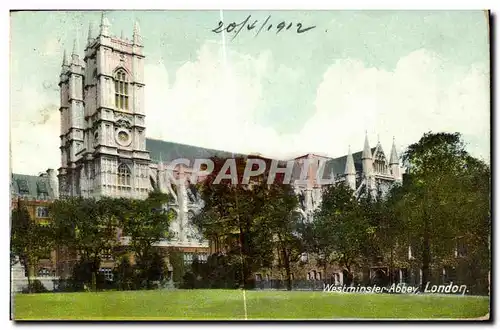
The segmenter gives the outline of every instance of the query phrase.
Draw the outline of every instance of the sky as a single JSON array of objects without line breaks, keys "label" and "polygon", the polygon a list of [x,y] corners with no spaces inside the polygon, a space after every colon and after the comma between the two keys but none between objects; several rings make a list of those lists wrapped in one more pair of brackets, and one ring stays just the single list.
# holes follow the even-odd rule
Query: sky
[{"label": "sky", "polygon": [[[240,153],[258,153],[265,156],[286,159],[309,153],[335,157],[345,155],[350,147],[353,152],[362,150],[366,132],[373,148],[379,139],[388,157],[394,137],[399,154],[409,145],[418,141],[425,132],[460,132],[471,155],[490,162],[490,102],[489,43],[487,19],[482,11],[112,11],[107,13],[111,34],[131,38],[135,20],[139,23],[144,44],[146,133],[147,137]],[[101,12],[17,12],[11,13],[10,102],[12,172],[35,175],[49,168],[60,168],[59,76],[63,51],[71,52],[75,38],[82,58],[90,23],[93,37],[98,35]],[[246,26],[235,36],[235,30],[224,33],[214,33],[222,16],[225,25],[242,23],[250,14],[249,25],[258,20],[251,31]],[[304,29],[315,26],[308,31],[297,33],[298,22]],[[282,22],[285,27],[279,33],[276,27]]]}]

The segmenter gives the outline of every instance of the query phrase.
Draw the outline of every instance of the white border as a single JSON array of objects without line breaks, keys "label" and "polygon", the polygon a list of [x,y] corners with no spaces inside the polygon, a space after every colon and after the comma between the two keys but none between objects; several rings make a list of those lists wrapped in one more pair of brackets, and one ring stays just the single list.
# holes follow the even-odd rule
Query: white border
[{"label": "white border", "polygon": [[[4,40],[10,40],[9,32],[9,9],[109,9],[113,8],[128,9],[192,9],[258,9],[268,10],[274,9],[405,9],[435,10],[440,9],[492,9],[492,13],[499,13],[499,2],[482,0],[469,1],[459,0],[446,2],[442,1],[428,0],[403,1],[399,0],[371,2],[370,1],[354,0],[330,3],[320,0],[297,1],[299,0],[276,1],[254,0],[228,0],[218,1],[188,0],[165,3],[156,0],[128,1],[103,1],[89,0],[84,3],[51,0],[42,2],[33,0],[11,2],[5,1],[1,3],[2,10],[0,18]],[[2,121],[4,127],[0,132],[4,136],[0,143],[3,155],[9,155],[9,125],[10,121],[9,106],[9,46],[5,42],[1,52],[1,62],[5,66],[2,75],[1,100],[5,100],[2,109],[7,115],[6,120]],[[9,263],[7,251],[9,246],[10,191],[9,186],[10,178],[7,174],[10,164],[9,158],[4,159],[0,173],[5,173],[0,176],[2,191],[2,201],[7,207],[3,221],[4,226],[0,266],[7,268]],[[8,320],[9,303],[7,299],[9,290],[9,271],[3,271],[0,286],[2,291],[1,308],[4,313],[2,319],[3,325],[9,328],[15,325]],[[343,327],[344,325],[334,323],[322,325],[329,327]],[[494,34],[498,37],[498,28],[499,22],[497,16]],[[494,234],[498,242],[498,229],[500,225],[496,224]],[[498,289],[497,271],[493,280],[496,284],[493,288]],[[125,324],[106,324],[110,327],[121,327]],[[496,128],[500,127],[499,115],[496,115]],[[495,253],[495,265],[499,264],[499,255]],[[498,82],[492,92],[498,95]],[[62,328],[71,328],[75,325],[63,324]],[[281,328],[289,328],[290,324],[285,325],[274,325]],[[130,325],[139,329],[145,325]],[[429,324],[425,325],[435,327],[444,325]],[[499,151],[499,144],[495,145],[495,152]],[[169,324],[168,327],[177,327],[177,325]],[[166,325],[158,324],[158,329]],[[497,196],[493,204],[499,201]],[[495,103],[493,109],[498,110]],[[236,324],[228,324],[230,328]],[[53,327],[52,323],[45,326]],[[43,326],[43,324],[39,324],[35,327]],[[303,326],[309,326],[306,324],[299,324]],[[196,324],[189,327],[195,328]],[[494,133],[493,138],[497,140]],[[257,326],[262,327],[263,323]],[[420,324],[413,324],[412,327]]]}]

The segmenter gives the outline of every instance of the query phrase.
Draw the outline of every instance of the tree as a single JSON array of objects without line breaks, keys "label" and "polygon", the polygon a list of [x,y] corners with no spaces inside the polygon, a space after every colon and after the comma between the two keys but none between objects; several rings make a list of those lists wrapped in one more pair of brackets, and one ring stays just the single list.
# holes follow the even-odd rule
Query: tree
[{"label": "tree", "polygon": [[116,247],[120,245],[117,234],[119,226],[117,200],[112,198],[92,199],[88,199],[77,197],[57,200],[52,204],[50,210],[52,217],[56,240],[58,245],[67,247],[76,252],[80,259],[80,263],[86,264],[92,274],[91,285],[94,291],[95,289],[101,260],[104,255],[112,254]]},{"label": "tree", "polygon": [[124,255],[119,260],[114,270],[114,279],[117,283],[118,288],[121,290],[130,290],[136,288],[135,283],[136,279],[135,274],[135,270],[128,256]]},{"label": "tree", "polygon": [[336,262],[348,272],[349,277],[346,282],[349,284],[353,277],[353,267],[359,264],[359,260],[365,250],[365,245],[374,229],[370,224],[366,216],[361,211],[360,207],[354,196],[353,192],[343,183],[338,183],[326,187],[323,195],[322,202],[314,217],[314,222],[310,224],[312,234],[310,237],[315,241],[309,244],[315,251],[324,256],[326,262]]},{"label": "tree", "polygon": [[156,248],[149,250],[147,256],[136,260],[136,271],[137,279],[142,288],[145,283],[145,288],[149,289],[153,288],[151,282],[163,280],[167,269],[167,265],[165,261],[165,258],[161,250]]},{"label": "tree", "polygon": [[[186,271],[185,269],[184,254],[180,249],[176,248],[170,248],[168,252],[168,258],[173,270],[173,275],[172,280],[174,283],[178,283],[182,282],[183,277]],[[193,265],[196,260],[196,257],[194,261],[193,259]]]},{"label": "tree", "polygon": [[[234,263],[239,266],[240,271],[238,275],[241,287],[247,285],[246,281],[252,272],[264,266],[270,265],[273,257],[272,246],[269,241],[263,242],[259,240],[255,222],[261,215],[261,211],[266,203],[265,187],[261,183],[264,175],[254,177],[248,184],[241,184],[247,159],[240,157],[235,159],[235,163],[238,176],[237,183],[227,179],[216,182],[216,175],[220,173],[226,159],[212,158],[215,170],[200,183],[197,187],[205,203],[202,212],[194,217],[193,222],[200,230],[204,236],[214,242],[222,241],[227,244],[226,252],[229,257],[224,260],[230,264]],[[231,168],[224,173],[230,174]]]},{"label": "tree", "polygon": [[51,225],[37,224],[31,217],[27,209],[19,198],[17,208],[13,209],[11,219],[12,223],[11,228],[11,254],[19,257],[20,263],[24,266],[28,280],[28,289],[30,293],[32,288],[31,279],[34,274],[36,266],[40,259],[50,254],[54,246],[53,233]]},{"label": "tree", "polygon": [[405,226],[410,234],[411,248],[419,252],[418,260],[422,267],[422,286],[426,285],[430,277],[430,265],[449,261],[457,243],[457,238],[465,237],[471,246],[483,246],[490,232],[489,198],[490,184],[489,168],[483,163],[471,157],[465,150],[465,146],[459,133],[426,133],[418,142],[411,145],[403,155],[403,160],[409,168],[409,173],[406,177],[402,188],[403,192],[402,197],[398,205],[400,214],[404,216]]},{"label": "tree", "polygon": [[[259,242],[270,242],[272,247],[277,251],[280,258],[280,266],[285,270],[287,285],[287,290],[292,290],[291,275],[291,263],[297,260],[303,250],[303,247],[299,230],[302,223],[301,215],[298,211],[299,203],[292,187],[288,185],[273,184],[268,186],[261,183],[267,201],[261,209],[260,215],[256,224],[255,236],[261,238]],[[270,249],[269,254],[272,255],[273,249]]]},{"label": "tree", "polygon": [[167,204],[172,201],[171,196],[156,191],[152,191],[149,195],[147,199],[143,200],[120,199],[116,201],[113,211],[120,221],[121,226],[123,230],[123,235],[129,238],[129,250],[133,252],[136,260],[136,264],[142,277],[146,281],[148,289],[151,281],[159,277],[158,272],[163,266],[158,260],[162,258],[155,249],[154,245],[162,240],[170,237],[169,231],[170,223],[174,216],[174,212],[166,208]]}]

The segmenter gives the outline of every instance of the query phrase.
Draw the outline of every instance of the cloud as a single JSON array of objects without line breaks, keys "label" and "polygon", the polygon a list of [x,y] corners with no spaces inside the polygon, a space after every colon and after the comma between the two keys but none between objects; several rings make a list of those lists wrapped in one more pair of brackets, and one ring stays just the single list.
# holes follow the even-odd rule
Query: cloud
[{"label": "cloud", "polygon": [[[489,160],[489,118],[488,69],[477,65],[467,68],[452,66],[434,53],[422,49],[415,51],[400,59],[393,71],[389,71],[365,66],[361,61],[354,59],[337,60],[328,67],[318,88],[315,103],[315,113],[303,126],[301,130],[293,134],[280,134],[272,127],[264,125],[256,119],[259,115],[280,102],[290,104],[283,93],[267,99],[263,91],[269,83],[269,79],[280,75],[290,77],[280,83],[291,88],[288,98],[293,100],[296,91],[293,82],[301,74],[281,65],[275,65],[271,52],[264,52],[257,57],[230,52],[226,65],[222,61],[220,45],[208,43],[201,48],[195,61],[186,63],[176,72],[175,83],[171,84],[165,67],[161,64],[146,67],[146,73],[148,78],[147,97],[148,135],[156,138],[213,148],[243,152],[258,152],[264,155],[280,158],[287,158],[311,152],[336,157],[346,153],[350,144],[353,150],[362,150],[366,130],[373,147],[379,138],[386,153],[390,152],[394,135],[400,153],[408,144],[416,141],[427,131],[460,131],[467,142],[473,142],[469,149],[476,156]],[[154,95],[164,95],[160,99]]]},{"label": "cloud", "polygon": [[62,46],[60,38],[57,38],[53,37],[48,39],[47,39],[43,46],[41,54],[48,57],[57,56],[61,56],[62,52]]},{"label": "cloud", "polygon": [[28,121],[24,121],[15,123],[11,122],[11,159],[14,173],[35,175],[49,168],[56,169],[60,167],[60,159],[61,159],[59,147],[60,141],[59,139],[60,121],[58,112],[52,112],[47,121],[42,124],[34,124]]},{"label": "cloud", "polygon": [[146,90],[147,134],[151,137],[201,146],[239,152],[256,152],[265,149],[262,138],[274,145],[279,141],[278,135],[271,129],[263,127],[256,123],[255,112],[263,103],[262,83],[269,57],[267,52],[256,58],[234,52],[228,52],[226,63],[223,59],[221,46],[215,43],[205,43],[201,48],[195,61],[187,62],[178,69],[175,75],[175,83],[170,83],[170,76],[162,62],[146,66]]},{"label": "cloud", "polygon": [[350,59],[337,61],[328,68],[317,91],[315,115],[306,123],[300,134],[301,148],[310,148],[334,156],[345,154],[349,144],[356,150],[362,150],[365,131],[367,129],[372,146],[376,145],[378,133],[386,154],[390,149],[394,135],[400,150],[409,144],[418,141],[422,134],[429,131],[461,132],[466,141],[472,136],[476,142],[473,148],[469,148],[473,155],[489,160],[489,72],[486,66],[475,65],[469,68],[455,67],[451,66],[432,52],[421,49],[413,52],[400,59],[394,70],[390,71],[367,67],[359,61]]},{"label": "cloud", "polygon": [[[489,118],[489,68],[485,65],[474,65],[467,68],[455,66],[431,52],[421,49],[402,57],[392,71],[367,66],[357,59],[333,60],[316,89],[315,112],[294,134],[279,134],[275,128],[263,122],[262,117],[271,106],[281,103],[289,105],[300,90],[296,85],[296,79],[305,73],[275,63],[271,52],[265,51],[256,56],[227,51],[227,61],[223,60],[221,44],[207,42],[200,48],[193,61],[186,62],[174,72],[168,72],[163,62],[149,60],[145,67],[145,102],[147,133],[148,137],[211,148],[248,153],[257,152],[266,156],[285,159],[309,152],[325,154],[332,157],[344,155],[350,144],[353,151],[362,149],[365,131],[368,131],[371,145],[375,145],[378,133],[385,152],[389,153],[394,135],[400,151],[409,144],[417,141],[425,131],[457,131],[463,134],[473,155],[489,160],[490,123]],[[59,116],[56,105],[59,97],[53,86],[37,85],[28,79],[20,88],[11,91],[11,114],[13,165],[15,172],[31,174],[50,168],[58,168],[60,160],[59,145]],[[265,91],[271,80],[283,84],[276,95]],[[283,80],[271,79],[280,75],[287,78]]]}]

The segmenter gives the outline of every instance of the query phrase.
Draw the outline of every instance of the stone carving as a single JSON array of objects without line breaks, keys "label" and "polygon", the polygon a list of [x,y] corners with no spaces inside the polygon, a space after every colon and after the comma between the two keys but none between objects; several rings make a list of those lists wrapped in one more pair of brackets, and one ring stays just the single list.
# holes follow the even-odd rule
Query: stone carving
[{"label": "stone carving", "polygon": [[120,119],[116,121],[116,125],[117,127],[130,129],[131,127],[131,126],[130,122],[124,119]]}]

